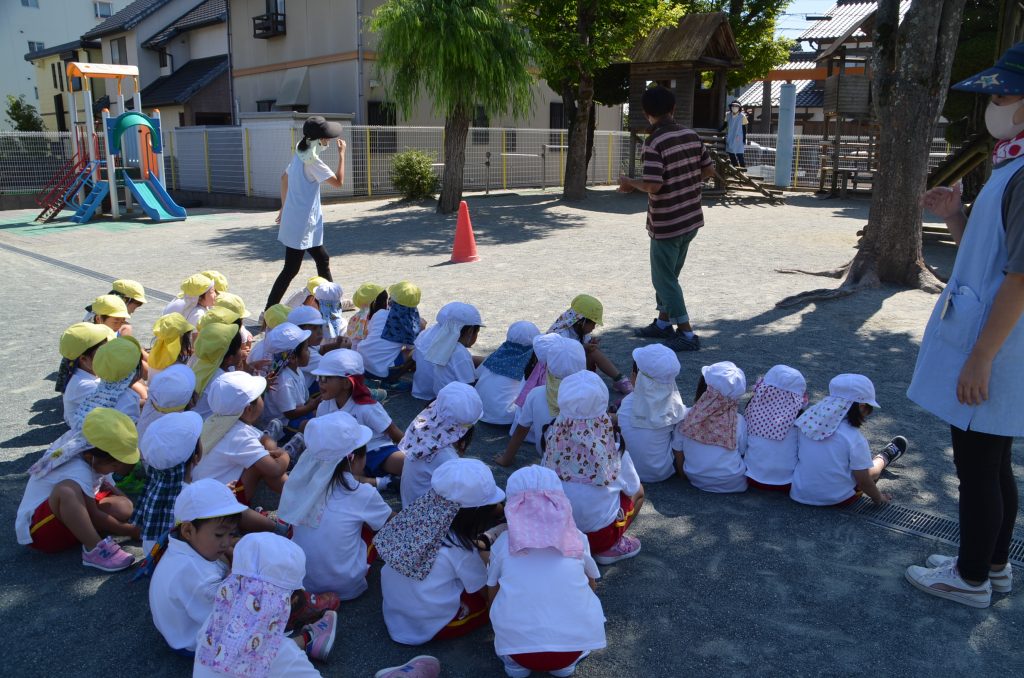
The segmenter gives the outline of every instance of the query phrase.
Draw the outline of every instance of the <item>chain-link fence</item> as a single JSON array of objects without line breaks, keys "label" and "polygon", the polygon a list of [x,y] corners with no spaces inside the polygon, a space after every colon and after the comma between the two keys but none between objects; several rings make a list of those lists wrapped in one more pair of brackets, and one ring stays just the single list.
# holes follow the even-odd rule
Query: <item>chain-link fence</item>
[{"label": "chain-link fence", "polygon": [[73,153],[70,132],[0,132],[0,193],[11,194],[36,194],[50,183],[54,176],[59,173],[69,162]]}]

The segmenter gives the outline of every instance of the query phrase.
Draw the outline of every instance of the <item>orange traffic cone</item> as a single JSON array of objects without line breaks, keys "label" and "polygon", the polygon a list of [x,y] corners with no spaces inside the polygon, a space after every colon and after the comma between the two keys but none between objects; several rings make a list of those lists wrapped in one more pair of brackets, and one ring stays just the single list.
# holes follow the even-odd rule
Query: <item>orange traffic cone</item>
[{"label": "orange traffic cone", "polygon": [[454,244],[452,255],[450,261],[454,263],[466,263],[479,261],[476,245],[467,203],[461,200],[459,209]]}]

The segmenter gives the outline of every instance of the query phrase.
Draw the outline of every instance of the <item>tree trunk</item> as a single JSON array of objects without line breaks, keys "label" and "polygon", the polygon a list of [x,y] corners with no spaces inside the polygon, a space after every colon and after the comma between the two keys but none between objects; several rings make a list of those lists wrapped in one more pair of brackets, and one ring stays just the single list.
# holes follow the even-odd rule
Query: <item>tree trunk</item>
[{"label": "tree trunk", "polygon": [[588,134],[594,91],[592,75],[582,74],[575,93],[575,113],[571,118],[563,194],[563,198],[570,200],[580,200],[585,199],[587,175],[587,156]]},{"label": "tree trunk", "polygon": [[437,212],[443,214],[450,214],[458,209],[462,197],[466,142],[471,121],[468,107],[459,103],[445,119],[444,164],[441,191],[438,199]]}]

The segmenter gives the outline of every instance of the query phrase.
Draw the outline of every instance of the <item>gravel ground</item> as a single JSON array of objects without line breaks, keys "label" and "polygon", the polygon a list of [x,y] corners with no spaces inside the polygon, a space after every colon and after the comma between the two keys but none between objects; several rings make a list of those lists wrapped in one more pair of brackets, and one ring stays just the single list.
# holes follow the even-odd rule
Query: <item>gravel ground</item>
[{"label": "gravel ground", "polygon": [[[1013,596],[996,596],[989,610],[974,610],[921,595],[903,580],[902,568],[951,547],[878,527],[845,512],[799,506],[780,496],[712,496],[675,479],[647,487],[648,502],[631,530],[644,541],[641,556],[606,568],[598,590],[607,618],[609,647],[580,664],[582,677],[707,675],[738,673],[811,675],[1021,673],[1024,608]],[[956,519],[956,487],[946,427],[904,397],[933,295],[890,288],[863,291],[846,299],[780,311],[773,304],[782,297],[836,281],[776,273],[779,268],[833,268],[849,259],[869,203],[793,195],[783,207],[740,201],[706,205],[707,226],[695,240],[682,279],[690,311],[705,348],[683,355],[679,387],[689,403],[702,365],[729,358],[746,370],[749,383],[781,361],[805,372],[813,399],[823,395],[833,374],[858,370],[874,379],[882,406],[864,429],[874,447],[901,433],[911,440],[911,451],[880,483],[900,505]],[[413,280],[423,288],[422,312],[429,319],[443,303],[457,299],[477,304],[487,324],[474,351],[485,354],[501,343],[508,323],[527,318],[544,328],[582,291],[599,297],[606,307],[601,345],[624,371],[630,365],[631,328],[649,323],[652,313],[643,198],[595,190],[585,203],[566,205],[550,192],[470,197],[480,263],[448,266],[454,218],[437,216],[430,205],[379,201],[333,205],[324,210],[335,279],[350,292],[363,281]],[[105,275],[134,278],[169,294],[187,274],[210,267],[222,271],[254,310],[259,310],[283,256],[271,212],[197,210],[183,223],[30,224],[34,213],[0,212],[0,263],[7,274],[2,294],[7,326],[0,354],[8,368],[0,376],[0,512],[11,526],[29,464],[64,428],[52,380],[57,361],[56,338],[92,297],[110,288],[100,279],[3,248],[7,245]],[[188,675],[190,664],[167,651],[149,619],[145,584],[80,568],[77,553],[46,557],[17,545],[12,530],[0,546],[0,609],[10,634],[0,644],[12,675]],[[377,567],[368,594],[341,608],[342,630],[324,676],[362,676],[425,651],[441,658],[446,676],[502,676],[489,631],[483,629],[463,640],[413,649],[390,642],[381,617]],[[469,453],[487,461],[504,446],[505,430],[483,425]],[[388,410],[403,428],[423,405],[404,394],[387,401]],[[145,339],[163,304],[154,301],[136,313],[137,335]],[[928,245],[929,262],[948,272],[955,252],[947,245]],[[316,272],[308,258],[297,282]],[[524,447],[521,464],[534,459]],[[502,485],[508,473],[494,469]]]}]

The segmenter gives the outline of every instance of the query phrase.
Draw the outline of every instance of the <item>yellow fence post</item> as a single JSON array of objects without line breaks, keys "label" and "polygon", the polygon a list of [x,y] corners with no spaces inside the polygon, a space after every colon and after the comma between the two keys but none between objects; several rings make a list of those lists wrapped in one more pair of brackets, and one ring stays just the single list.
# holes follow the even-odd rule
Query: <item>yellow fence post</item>
[{"label": "yellow fence post", "polygon": [[246,192],[247,196],[252,196],[252,172],[251,149],[249,129],[247,126],[244,130],[245,136],[245,144],[246,154],[245,152],[246,165],[247,183]]},{"label": "yellow fence post", "polygon": [[168,135],[171,154],[171,183],[173,189],[178,189],[176,171],[176,157],[174,153],[174,130],[172,129]]},{"label": "yellow fence post", "polygon": [[507,156],[506,154],[508,149],[507,142],[507,130],[502,129],[502,178],[503,190],[507,190],[508,187],[507,182]]},{"label": "yellow fence post", "polygon": [[794,157],[794,167],[792,184],[793,188],[798,186],[798,171],[800,155],[800,137],[799,134],[796,138],[796,143]]},{"label": "yellow fence post", "polygon": [[212,194],[212,183],[210,166],[209,155],[208,130],[204,130],[204,151],[207,182],[207,192]]},{"label": "yellow fence post", "polygon": [[366,127],[365,141],[367,172],[367,193],[368,197],[372,197],[372,185],[371,144],[370,128]]},{"label": "yellow fence post", "polygon": [[612,183],[612,159],[613,139],[613,135],[610,131],[607,135],[608,140],[607,159],[607,180],[609,184]]},{"label": "yellow fence post", "polygon": [[564,185],[565,159],[565,149],[566,141],[564,131],[560,135],[560,148],[559,165],[560,185]]}]

